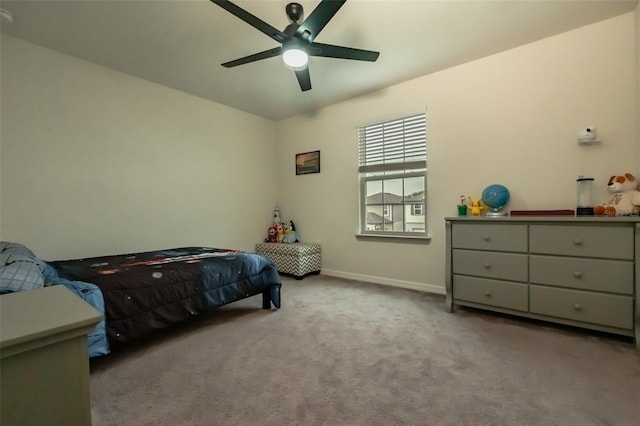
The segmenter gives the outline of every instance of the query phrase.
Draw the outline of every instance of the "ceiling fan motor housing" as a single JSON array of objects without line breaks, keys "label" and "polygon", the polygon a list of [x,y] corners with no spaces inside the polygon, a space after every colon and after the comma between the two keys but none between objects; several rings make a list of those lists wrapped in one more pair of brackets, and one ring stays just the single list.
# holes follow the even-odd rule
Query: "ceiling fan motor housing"
[{"label": "ceiling fan motor housing", "polygon": [[295,3],[291,3],[287,4],[285,9],[287,15],[291,22],[297,23],[302,18],[304,11],[303,13],[303,8],[301,4],[297,3],[293,2]]}]

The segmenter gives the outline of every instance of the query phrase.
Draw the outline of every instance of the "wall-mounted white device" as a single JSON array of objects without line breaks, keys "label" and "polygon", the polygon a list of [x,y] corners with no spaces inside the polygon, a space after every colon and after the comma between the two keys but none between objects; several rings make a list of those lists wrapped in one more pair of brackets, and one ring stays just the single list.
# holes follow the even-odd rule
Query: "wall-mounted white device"
[{"label": "wall-mounted white device", "polygon": [[593,126],[587,126],[587,127],[579,131],[578,136],[578,144],[594,144],[602,142],[598,137],[597,133],[597,129]]}]

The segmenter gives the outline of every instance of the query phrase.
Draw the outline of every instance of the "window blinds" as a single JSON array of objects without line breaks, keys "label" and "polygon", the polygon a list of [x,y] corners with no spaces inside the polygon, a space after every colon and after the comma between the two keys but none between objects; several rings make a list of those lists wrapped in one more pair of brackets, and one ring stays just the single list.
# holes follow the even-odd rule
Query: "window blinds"
[{"label": "window blinds", "polygon": [[361,127],[358,132],[359,162],[359,169],[360,173],[384,171],[415,169],[426,168],[427,155],[426,150],[426,113],[421,113],[408,117],[386,121]]}]

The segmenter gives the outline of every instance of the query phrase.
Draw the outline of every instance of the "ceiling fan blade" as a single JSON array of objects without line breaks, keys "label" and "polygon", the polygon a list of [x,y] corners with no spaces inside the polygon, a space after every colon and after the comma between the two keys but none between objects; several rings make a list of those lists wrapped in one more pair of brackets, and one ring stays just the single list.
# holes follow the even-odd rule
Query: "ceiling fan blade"
[{"label": "ceiling fan blade", "polygon": [[303,91],[307,91],[311,89],[311,82],[310,78],[309,67],[308,66],[303,69],[304,70],[295,71],[296,76],[300,85],[301,90]]},{"label": "ceiling fan blade", "polygon": [[312,42],[308,50],[308,54],[312,56],[327,57],[374,62],[379,58],[379,52],[346,47]]},{"label": "ceiling fan blade", "polygon": [[298,28],[296,32],[297,35],[310,42],[315,38],[343,5],[347,0],[323,0],[313,11],[308,17]]},{"label": "ceiling fan blade", "polygon": [[281,43],[289,37],[277,29],[236,5],[230,1],[226,0],[211,0],[211,1],[247,23],[273,39]]},{"label": "ceiling fan blade", "polygon": [[272,49],[261,52],[254,54],[238,59],[221,64],[223,67],[229,68],[248,63],[272,57],[280,55],[282,48],[278,47]]}]

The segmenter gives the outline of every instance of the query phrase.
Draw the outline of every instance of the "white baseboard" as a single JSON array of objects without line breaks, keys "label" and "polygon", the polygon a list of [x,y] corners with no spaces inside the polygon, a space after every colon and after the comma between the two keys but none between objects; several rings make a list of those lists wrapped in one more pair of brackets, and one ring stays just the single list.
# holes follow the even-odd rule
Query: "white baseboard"
[{"label": "white baseboard", "polygon": [[445,295],[446,291],[444,287],[428,284],[394,279],[346,272],[332,270],[322,269],[321,274],[328,276],[360,281],[415,290],[436,294]]}]

